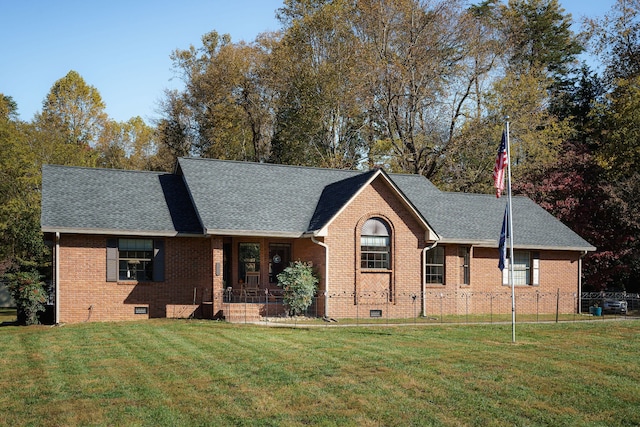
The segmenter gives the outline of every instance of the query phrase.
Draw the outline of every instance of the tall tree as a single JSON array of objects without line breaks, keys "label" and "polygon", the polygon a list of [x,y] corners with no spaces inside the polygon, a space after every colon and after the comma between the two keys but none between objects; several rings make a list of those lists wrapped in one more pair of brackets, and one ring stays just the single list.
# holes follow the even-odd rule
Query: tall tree
[{"label": "tall tree", "polygon": [[638,275],[638,257],[633,236],[637,236],[640,231],[639,223],[628,220],[633,217],[630,212],[638,198],[634,191],[638,189],[636,184],[623,194],[609,181],[602,178],[606,173],[598,163],[587,144],[578,142],[566,142],[557,162],[540,169],[529,173],[526,181],[515,182],[514,189],[528,196],[578,233],[597,248],[597,252],[586,254],[584,263],[585,289],[598,291],[610,288],[623,288],[629,291],[640,291],[637,281],[629,279]]},{"label": "tall tree", "polygon": [[598,56],[605,69],[604,76],[608,84],[614,84],[615,80],[633,77],[640,75],[640,0],[616,0],[611,10],[603,17],[587,19],[585,23],[586,33],[594,53]]},{"label": "tall tree", "polygon": [[364,120],[360,87],[360,77],[366,68],[356,55],[362,48],[354,34],[349,19],[354,9],[354,3],[349,1],[319,1],[291,0],[279,12],[279,17],[284,26],[282,39],[272,50],[270,65],[274,77],[272,81],[278,94],[276,127],[273,144],[273,162],[303,164],[339,168],[356,168],[362,153],[363,140],[360,133]]},{"label": "tall tree", "polygon": [[42,113],[36,116],[36,121],[40,122],[48,131],[60,134],[67,143],[83,146],[94,146],[97,142],[108,117],[104,111],[105,105],[97,89],[87,84],[77,72],[72,70],[64,77],[56,81],[44,100]]},{"label": "tall tree", "polygon": [[456,116],[460,99],[466,99],[468,85],[463,85],[463,92],[458,93],[450,82],[458,82],[457,78],[468,70],[463,68],[463,60],[468,52],[464,36],[465,24],[459,2],[420,2],[412,0],[397,0],[388,2],[366,1],[358,2],[358,10],[353,19],[359,38],[363,41],[364,56],[362,60],[370,69],[363,76],[366,93],[362,96],[367,102],[369,122],[380,140],[385,140],[392,149],[391,162],[398,170],[420,174],[430,177],[438,168],[449,145],[455,124],[450,118]]},{"label": "tall tree", "polygon": [[153,158],[156,152],[156,137],[155,130],[146,124],[142,118],[137,116],[123,123],[112,121],[107,122],[97,144],[97,151],[99,154],[98,164],[103,167],[124,169],[147,170],[153,168]]},{"label": "tall tree", "polygon": [[37,159],[27,143],[28,133],[28,124],[18,121],[17,110],[17,105],[11,97],[0,94],[0,261],[16,266],[42,264],[45,249],[39,227],[40,201],[39,197],[40,175]]},{"label": "tall tree", "polygon": [[199,154],[195,152],[195,141],[197,138],[197,131],[191,111],[188,104],[187,95],[176,90],[166,90],[165,96],[160,105],[160,111],[162,118],[158,120],[156,124],[158,143],[158,148],[155,161],[156,163],[155,169],[170,171],[175,164],[176,158]]},{"label": "tall tree", "polygon": [[[233,44],[229,35],[219,35],[215,30],[202,36],[202,46],[198,48],[191,46],[185,50],[177,50],[171,55],[175,68],[181,71],[186,87],[184,99],[173,98],[171,111],[189,112],[195,129],[192,150],[206,157],[243,160],[264,160],[269,157],[272,122],[271,93],[261,82],[261,68],[263,64],[263,52],[259,45]],[[166,117],[169,127],[164,129],[169,135],[186,131],[175,117]],[[181,107],[181,101],[187,109]]]},{"label": "tall tree", "polygon": [[571,29],[571,15],[566,13],[557,0],[509,0],[508,5],[502,7],[501,18],[507,42],[506,46],[509,52],[509,64],[511,70],[520,74],[527,74],[541,72],[557,78],[564,76],[570,71],[577,55],[583,51],[583,47]]}]

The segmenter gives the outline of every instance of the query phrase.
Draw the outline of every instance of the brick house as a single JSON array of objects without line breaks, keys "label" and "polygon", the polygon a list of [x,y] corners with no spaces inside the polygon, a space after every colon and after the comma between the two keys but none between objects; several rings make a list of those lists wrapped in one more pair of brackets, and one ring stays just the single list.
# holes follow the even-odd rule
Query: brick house
[{"label": "brick house", "polygon": [[[41,226],[52,248],[56,322],[106,321],[164,317],[222,317],[233,321],[239,308],[256,319],[283,313],[278,301],[277,273],[296,259],[310,263],[319,276],[319,291],[310,313],[337,319],[361,316],[410,317],[432,313],[437,308],[453,314],[489,312],[495,296],[509,293],[508,277],[497,268],[499,236],[506,199],[488,195],[441,192],[423,176],[390,174],[378,169],[364,172],[189,158],[180,158],[173,173],[145,172],[44,165],[43,172]],[[582,256],[595,248],[526,197],[514,197],[514,265],[518,312],[532,312],[541,294],[570,293],[579,296]],[[577,305],[573,300],[563,301],[561,312],[575,312]],[[444,295],[452,296],[443,309]],[[477,297],[491,293],[491,299]]]}]

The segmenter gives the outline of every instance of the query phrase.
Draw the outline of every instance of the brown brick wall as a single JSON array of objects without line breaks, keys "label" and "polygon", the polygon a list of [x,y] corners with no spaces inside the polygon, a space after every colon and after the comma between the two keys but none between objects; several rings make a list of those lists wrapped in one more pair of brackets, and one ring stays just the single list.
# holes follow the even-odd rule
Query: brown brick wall
[{"label": "brown brick wall", "polygon": [[[165,238],[165,282],[129,283],[128,282],[106,282],[106,250],[107,236],[79,235],[62,235],[60,241],[60,270],[58,299],[60,311],[60,323],[71,323],[89,321],[107,321],[143,319],[149,317],[184,317],[190,314],[188,306],[193,304],[195,288],[196,304],[212,300],[212,272],[211,239],[201,238]],[[134,307],[148,307],[148,315],[134,313]]]},{"label": "brown brick wall", "polygon": [[[426,285],[422,302],[422,249],[426,244],[422,227],[407,208],[383,180],[377,180],[354,200],[330,226],[328,235],[324,240],[330,247],[329,317],[340,318],[368,317],[371,310],[382,310],[382,316],[392,318],[409,318],[422,313],[423,303],[427,313],[458,314],[511,313],[511,288],[502,284],[502,274],[497,265],[498,248],[471,247],[470,272],[470,284],[462,284],[458,245],[445,244],[445,285]],[[525,313],[553,313],[556,309],[555,292],[562,294],[559,310],[564,313],[576,312],[575,300],[566,296],[577,291],[578,277],[578,253],[559,251],[538,251],[540,258],[540,286],[516,286],[516,312]],[[363,271],[360,267],[360,227],[370,217],[381,217],[388,222],[392,230],[392,269],[388,272]]]},{"label": "brown brick wall", "polygon": [[[421,251],[425,244],[424,229],[399,198],[383,179],[378,179],[360,193],[331,224],[325,241],[330,248],[329,313],[331,317],[340,318],[362,316],[361,311],[367,313],[371,310],[383,309],[383,316],[396,317],[409,317],[413,310],[413,306],[407,296],[421,292]],[[387,271],[362,270],[360,266],[360,230],[365,221],[373,217],[383,218],[390,226],[392,251],[391,260],[391,269]],[[349,298],[350,294],[358,297]]]}]

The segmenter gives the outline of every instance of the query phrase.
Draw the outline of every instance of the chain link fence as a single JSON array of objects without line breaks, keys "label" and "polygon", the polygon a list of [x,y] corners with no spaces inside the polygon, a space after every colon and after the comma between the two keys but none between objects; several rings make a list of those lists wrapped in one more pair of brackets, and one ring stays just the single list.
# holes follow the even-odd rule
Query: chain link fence
[{"label": "chain link fence", "polygon": [[[512,313],[511,290],[497,292],[476,292],[468,290],[456,290],[452,291],[428,290],[424,293],[348,293],[321,295],[314,297],[304,316],[289,317],[281,290],[265,290],[252,294],[241,291],[227,290],[222,297],[223,301],[222,316],[231,322],[285,322],[362,324],[421,323],[479,323],[510,322]],[[613,293],[584,293],[579,297],[578,293],[548,292],[516,292],[515,299],[516,321],[529,322],[569,321],[614,316],[634,316],[640,314],[640,298],[639,294]],[[625,301],[627,310],[605,309],[605,301]],[[599,313],[592,310],[596,305],[604,309]],[[329,316],[324,316],[326,303],[329,308]]]}]

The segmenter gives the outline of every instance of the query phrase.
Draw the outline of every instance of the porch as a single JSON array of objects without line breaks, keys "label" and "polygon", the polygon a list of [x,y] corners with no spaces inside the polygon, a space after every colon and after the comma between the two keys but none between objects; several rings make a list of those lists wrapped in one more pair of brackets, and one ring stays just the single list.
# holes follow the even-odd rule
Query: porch
[{"label": "porch", "polygon": [[[283,293],[282,289],[274,289],[268,288],[262,289],[258,292],[252,292],[245,289],[239,289],[227,288],[223,295],[222,309],[218,316],[223,318],[230,323],[249,323],[262,321],[266,318],[285,317],[289,314],[283,302]],[[318,312],[320,308],[318,304],[318,298],[314,297],[313,302],[306,312],[307,316],[314,317],[322,316],[322,313]]]}]

